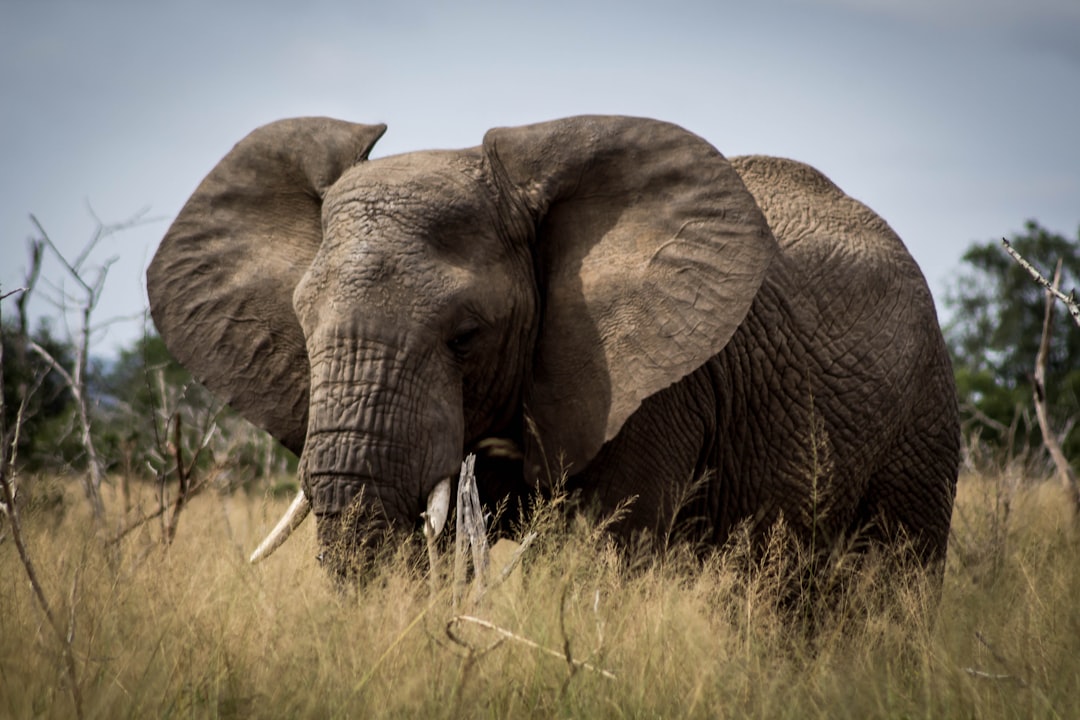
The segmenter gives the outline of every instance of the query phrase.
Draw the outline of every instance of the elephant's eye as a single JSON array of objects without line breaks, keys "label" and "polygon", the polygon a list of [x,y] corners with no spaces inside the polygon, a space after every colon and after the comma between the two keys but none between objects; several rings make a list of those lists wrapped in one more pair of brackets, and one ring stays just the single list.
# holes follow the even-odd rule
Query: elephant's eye
[{"label": "elephant's eye", "polygon": [[456,358],[463,360],[467,358],[475,346],[475,342],[479,334],[480,330],[479,324],[473,323],[469,323],[462,326],[452,338],[448,341],[447,345]]}]

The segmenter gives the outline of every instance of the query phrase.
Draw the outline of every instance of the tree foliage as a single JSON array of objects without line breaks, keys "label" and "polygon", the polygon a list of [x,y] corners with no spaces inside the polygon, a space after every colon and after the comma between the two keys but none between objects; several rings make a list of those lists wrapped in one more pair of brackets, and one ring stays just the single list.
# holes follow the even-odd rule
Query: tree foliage
[{"label": "tree foliage", "polygon": [[[88,381],[92,410],[92,433],[106,471],[151,479],[159,469],[167,471],[175,464],[175,423],[179,421],[187,461],[209,437],[199,459],[199,467],[228,464],[235,469],[228,484],[243,485],[295,466],[295,458],[263,432],[256,429],[220,403],[171,357],[159,335],[148,333],[120,352],[114,360],[95,359],[90,366]],[[15,320],[4,320],[4,401],[6,427],[13,428],[22,397],[28,397],[18,449],[19,467],[27,472],[84,470],[85,458],[77,433],[74,402],[69,388],[26,343]],[[75,360],[72,344],[55,336],[47,320],[30,336],[70,372]]]},{"label": "tree foliage", "polygon": [[101,443],[115,470],[131,473],[173,464],[173,457],[166,457],[178,422],[189,459],[201,446],[198,464],[202,467],[229,465],[235,469],[231,483],[243,485],[286,468],[293,456],[274,440],[225,407],[174,360],[157,334],[147,333],[128,348],[123,349],[99,381]]},{"label": "tree foliage", "polygon": [[[67,385],[55,370],[28,346],[17,321],[4,318],[1,333],[3,346],[4,427],[13,430],[21,407],[22,415],[17,455],[29,470],[59,469],[76,460],[81,451],[75,432],[73,397]],[[42,320],[29,337],[51,354],[56,361],[70,373],[75,365],[71,346],[55,336],[48,321]]]},{"label": "tree foliage", "polygon": [[[1037,427],[1029,418],[1032,405],[1032,376],[1041,338],[1046,301],[1044,290],[1002,249],[999,239],[972,244],[961,258],[964,267],[947,296],[946,304],[952,312],[952,320],[945,330],[952,355],[962,410],[967,418],[966,428],[995,445],[1021,444],[1038,445],[1042,441]],[[1056,428],[1069,430],[1080,410],[1080,334],[1063,307],[1057,306],[1052,324],[1046,378],[1048,405]],[[1016,250],[1051,278],[1057,261],[1062,260],[1062,289],[1067,292],[1080,284],[1080,233],[1072,241],[1029,220],[1024,232],[1009,238]],[[1063,447],[1070,458],[1080,457],[1080,432],[1068,432]]]},{"label": "tree foliage", "polygon": [[[97,419],[102,448],[110,463],[110,469],[129,473],[143,474],[167,461],[162,455],[163,449],[171,439],[166,437],[170,414],[183,411],[190,421],[196,415],[204,417],[215,412],[213,398],[200,386],[194,383],[189,373],[172,359],[159,336],[149,332],[135,341],[132,346],[122,349],[115,360],[95,378],[94,393],[98,401]],[[196,432],[196,423],[190,422],[184,430],[189,436]],[[185,444],[189,447],[199,439],[188,437]]]}]

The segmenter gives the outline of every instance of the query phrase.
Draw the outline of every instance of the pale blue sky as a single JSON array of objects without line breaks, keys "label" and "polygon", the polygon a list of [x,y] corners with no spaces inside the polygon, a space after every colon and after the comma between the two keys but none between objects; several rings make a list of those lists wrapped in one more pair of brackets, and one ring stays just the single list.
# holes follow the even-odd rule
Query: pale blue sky
[{"label": "pale blue sky", "polygon": [[[763,153],[789,156],[816,165],[849,193],[873,207],[899,232],[926,274],[939,302],[967,244],[1020,230],[1028,217],[1075,238],[1080,219],[1080,3],[1075,0],[775,0],[746,3],[692,1],[417,2],[320,1],[231,3],[221,0],[163,3],[146,0],[0,0],[0,286],[18,286],[32,211],[63,249],[74,254],[93,231],[87,201],[104,221],[118,221],[149,205],[151,215],[171,219],[203,176],[234,143],[258,125],[287,116],[322,115],[390,125],[374,156],[425,148],[473,146],[491,126],[522,124],[580,113],[634,114],[673,121],[703,136],[726,154]],[[142,273],[168,223],[166,219],[113,237],[95,253],[100,262],[117,255],[98,319],[140,311],[145,305]],[[129,343],[141,330],[139,321],[112,326],[98,351]]]}]

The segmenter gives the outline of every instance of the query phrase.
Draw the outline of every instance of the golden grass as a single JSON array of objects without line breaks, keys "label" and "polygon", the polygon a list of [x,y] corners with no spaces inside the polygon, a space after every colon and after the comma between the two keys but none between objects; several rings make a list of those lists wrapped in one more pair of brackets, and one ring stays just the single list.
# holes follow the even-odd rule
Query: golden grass
[{"label": "golden grass", "polygon": [[[925,589],[918,578],[886,586],[872,569],[827,600],[837,608],[822,615],[814,633],[803,632],[789,610],[777,609],[779,560],[748,573],[738,551],[715,556],[702,565],[676,551],[661,559],[642,559],[631,571],[594,527],[547,525],[515,580],[493,591],[482,603],[460,609],[531,641],[614,674],[615,680],[545,653],[471,622],[454,623],[455,643],[446,632],[452,616],[448,583],[435,596],[415,556],[401,551],[380,566],[377,576],[355,591],[339,592],[315,562],[314,522],[306,524],[274,557],[253,568],[245,558],[286,505],[286,500],[201,495],[185,511],[172,549],[159,545],[160,527],[152,523],[107,552],[91,534],[79,499],[58,525],[46,511],[26,513],[27,541],[54,609],[66,622],[73,617],[76,664],[86,717],[447,717],[766,717],[770,718],[975,717],[1080,717],[1080,542],[1056,486],[1024,484],[1005,495],[1006,483],[993,476],[961,479],[952,544],[936,623],[929,620]],[[72,717],[73,711],[58,640],[43,619],[10,538],[0,544],[0,717]]]}]

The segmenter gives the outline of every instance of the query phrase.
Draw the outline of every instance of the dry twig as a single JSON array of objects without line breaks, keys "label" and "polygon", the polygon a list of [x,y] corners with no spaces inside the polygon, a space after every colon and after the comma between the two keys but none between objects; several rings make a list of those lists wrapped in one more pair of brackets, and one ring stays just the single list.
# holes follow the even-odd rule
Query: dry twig
[{"label": "dry twig", "polygon": [[[111,538],[104,543],[106,547],[114,545],[120,542],[128,535],[148,522],[164,515],[170,510],[170,504],[161,504],[152,512],[137,518],[121,529]],[[184,502],[189,501],[208,486],[209,482],[208,478],[203,478],[193,484],[189,484]],[[177,512],[176,506],[178,499],[172,506],[174,518]],[[172,531],[175,535],[175,526]]]},{"label": "dry twig", "polygon": [[530,639],[512,632],[483,619],[467,615],[459,615],[451,618],[447,624],[448,634],[452,633],[451,628],[458,623],[468,623],[473,624],[496,633],[502,637],[525,645],[557,658],[564,660],[570,663],[574,669],[583,669],[598,673],[607,679],[615,680],[616,676],[611,672],[593,665],[589,663],[568,658],[565,652],[554,650],[543,646]]},{"label": "dry twig", "polygon": [[[973,668],[969,667],[964,669],[969,675],[983,679],[1000,680],[1010,680],[1016,683],[1020,687],[1027,688],[1028,684],[1025,680],[1014,674],[1010,673],[993,674]],[[980,631],[976,631],[974,635],[977,641],[987,649],[994,660],[1000,665],[1007,670],[1009,669],[1009,663],[983,635]]]},{"label": "dry twig", "polygon": [[484,588],[484,593],[497,587],[507,580],[520,561],[524,554],[539,535],[536,531],[531,531],[523,538],[507,563],[501,570],[499,576],[490,584]]}]

